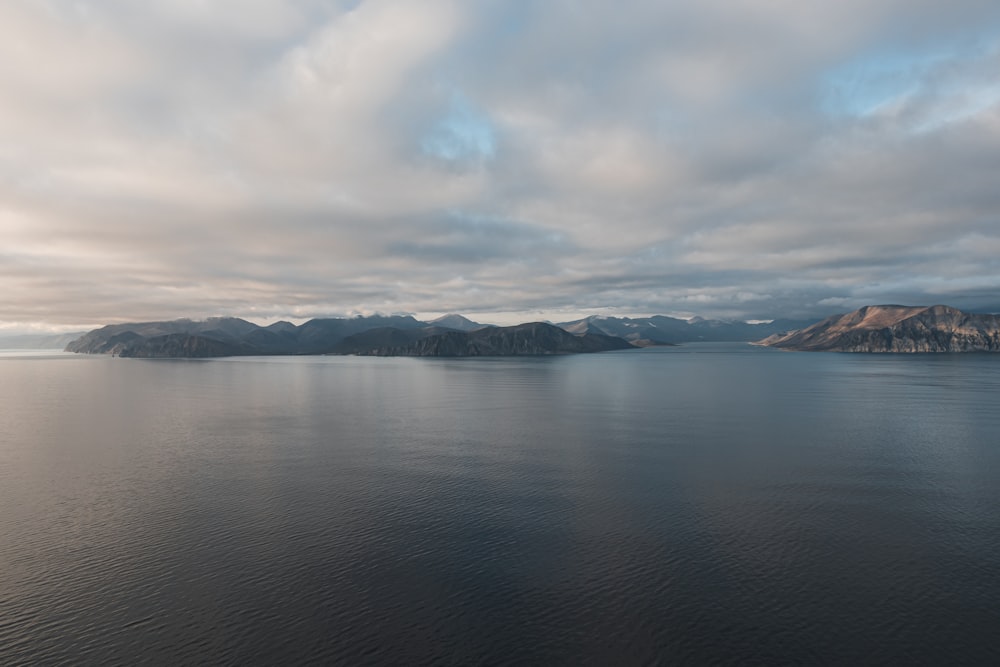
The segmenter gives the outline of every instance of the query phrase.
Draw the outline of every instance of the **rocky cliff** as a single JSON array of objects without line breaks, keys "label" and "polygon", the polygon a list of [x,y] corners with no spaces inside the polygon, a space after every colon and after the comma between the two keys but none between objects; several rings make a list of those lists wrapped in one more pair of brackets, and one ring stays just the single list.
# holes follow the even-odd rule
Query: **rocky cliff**
[{"label": "rocky cliff", "polygon": [[897,353],[953,352],[1000,352],[1000,316],[967,313],[947,306],[915,307],[884,305],[865,307],[847,314],[836,315],[805,328],[767,337],[756,344],[790,350]]}]

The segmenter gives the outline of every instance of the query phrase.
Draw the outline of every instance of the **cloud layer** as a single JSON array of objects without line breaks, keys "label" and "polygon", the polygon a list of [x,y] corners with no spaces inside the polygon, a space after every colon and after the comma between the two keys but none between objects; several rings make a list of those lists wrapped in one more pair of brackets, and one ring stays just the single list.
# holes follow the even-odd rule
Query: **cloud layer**
[{"label": "cloud layer", "polygon": [[1000,311],[1000,5],[990,0],[806,3],[793,0],[673,2],[558,0],[542,3],[443,0],[285,1],[109,0],[13,0],[0,4],[0,286],[0,319],[9,326],[98,324],[110,321],[233,314],[261,318],[318,316],[363,311],[478,314],[482,319],[525,319],[591,312],[695,314],[756,319],[819,316],[869,303],[945,304]]}]

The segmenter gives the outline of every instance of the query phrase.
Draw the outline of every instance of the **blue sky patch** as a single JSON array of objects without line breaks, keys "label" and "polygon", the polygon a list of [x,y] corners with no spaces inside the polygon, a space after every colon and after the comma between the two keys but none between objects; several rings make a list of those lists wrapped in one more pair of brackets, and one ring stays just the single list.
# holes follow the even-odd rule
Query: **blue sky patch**
[{"label": "blue sky patch", "polygon": [[895,116],[906,130],[916,133],[928,132],[975,116],[1000,102],[1000,84],[995,79],[991,63],[996,57],[995,46],[971,44],[967,46],[912,52],[885,52],[852,61],[828,73],[823,82],[823,111],[832,117],[865,118],[880,115]]},{"label": "blue sky patch", "polygon": [[830,72],[824,82],[823,109],[830,115],[862,117],[869,116],[890,105],[918,93],[923,85],[926,74],[931,68],[949,59],[949,54],[941,52],[929,53],[898,53],[869,56],[849,63]]},{"label": "blue sky patch", "polygon": [[474,162],[491,159],[496,153],[496,142],[494,128],[488,117],[474,108],[467,98],[459,93],[454,93],[451,97],[446,115],[438,121],[421,141],[421,149],[425,154],[449,162]]}]

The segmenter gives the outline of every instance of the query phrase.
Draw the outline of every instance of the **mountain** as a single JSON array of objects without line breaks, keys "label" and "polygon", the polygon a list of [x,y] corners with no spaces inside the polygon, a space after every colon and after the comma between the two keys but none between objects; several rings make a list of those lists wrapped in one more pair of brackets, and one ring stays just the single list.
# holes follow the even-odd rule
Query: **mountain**
[{"label": "mountain", "polygon": [[486,325],[475,322],[459,314],[451,313],[430,321],[429,324],[440,327],[461,331],[470,331],[494,325]]},{"label": "mountain", "polygon": [[[67,344],[66,351],[148,358],[245,356],[254,355],[331,354],[430,356],[466,356],[548,354],[632,348],[625,340],[597,334],[574,335],[552,325],[538,323],[513,327],[481,327],[466,331],[419,321],[409,316],[373,316],[369,317],[313,319],[299,326],[286,322],[280,322],[264,327],[236,318],[213,318],[203,321],[183,320],[109,325],[89,332]],[[460,315],[444,322],[463,326],[476,325]]]},{"label": "mountain", "polygon": [[967,313],[947,306],[913,307],[894,305],[865,306],[850,313],[832,316],[805,328],[768,337],[755,344],[790,350],[817,351],[918,353],[923,352],[955,352],[1000,351],[1000,316]]},{"label": "mountain", "polygon": [[687,320],[659,315],[645,318],[618,318],[597,315],[574,321],[558,324],[562,328],[574,334],[595,333],[619,337],[638,345],[657,345],[704,341],[753,341],[769,335],[809,325],[808,321],[780,320],[755,324],[737,321],[711,320],[696,318]]},{"label": "mountain", "polygon": [[507,327],[490,327],[467,332],[463,331],[450,331],[426,337],[405,344],[380,346],[356,353],[361,355],[380,356],[463,357],[476,356],[512,356],[599,352],[634,348],[631,344],[621,338],[591,333],[575,335],[551,324],[536,322]]},{"label": "mountain", "polygon": [[123,345],[128,342],[135,342],[136,338],[152,338],[175,334],[200,334],[217,341],[234,342],[262,327],[238,318],[226,318],[216,317],[200,321],[185,319],[166,321],[109,325],[89,332],[66,345],[66,351],[91,354],[110,353],[118,353]]}]

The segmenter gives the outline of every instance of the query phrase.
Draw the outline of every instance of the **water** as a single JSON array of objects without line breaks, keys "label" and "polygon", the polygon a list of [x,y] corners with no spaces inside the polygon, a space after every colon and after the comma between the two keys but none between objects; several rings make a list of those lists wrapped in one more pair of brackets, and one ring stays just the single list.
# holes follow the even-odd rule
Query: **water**
[{"label": "water", "polygon": [[0,356],[0,664],[103,664],[547,664],[1000,664],[1000,355],[888,356],[785,353],[731,344],[696,344],[675,348],[548,358],[456,360],[298,357],[162,361],[64,355]]}]

